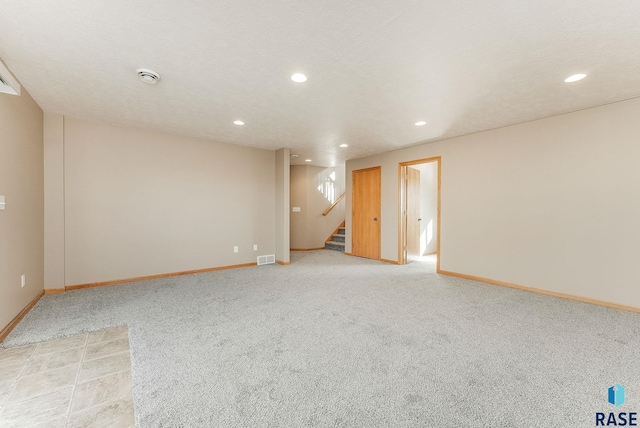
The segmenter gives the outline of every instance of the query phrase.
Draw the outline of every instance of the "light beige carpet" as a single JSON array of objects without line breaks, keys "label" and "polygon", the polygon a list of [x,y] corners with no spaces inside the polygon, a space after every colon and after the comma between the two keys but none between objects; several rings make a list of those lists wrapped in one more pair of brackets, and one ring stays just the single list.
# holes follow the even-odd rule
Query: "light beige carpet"
[{"label": "light beige carpet", "polygon": [[436,275],[429,263],[397,266],[346,256],[333,250],[294,254],[291,266],[270,265],[97,288],[45,296],[9,336],[4,345],[18,345],[123,324],[129,327],[135,409],[140,427],[580,427],[594,426],[596,412],[616,410],[607,401],[607,388],[617,382],[627,387],[627,402],[617,410],[640,411],[640,315],[476,282]]}]

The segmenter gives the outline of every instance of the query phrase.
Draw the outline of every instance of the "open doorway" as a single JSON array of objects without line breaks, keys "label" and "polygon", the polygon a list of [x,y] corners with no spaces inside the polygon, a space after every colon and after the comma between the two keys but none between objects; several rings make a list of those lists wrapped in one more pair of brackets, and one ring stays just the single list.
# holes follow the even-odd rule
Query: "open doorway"
[{"label": "open doorway", "polygon": [[441,157],[435,157],[399,163],[399,172],[400,197],[399,204],[399,253],[398,258],[400,265],[418,261],[436,261],[436,271],[439,271],[440,261],[440,205]]}]

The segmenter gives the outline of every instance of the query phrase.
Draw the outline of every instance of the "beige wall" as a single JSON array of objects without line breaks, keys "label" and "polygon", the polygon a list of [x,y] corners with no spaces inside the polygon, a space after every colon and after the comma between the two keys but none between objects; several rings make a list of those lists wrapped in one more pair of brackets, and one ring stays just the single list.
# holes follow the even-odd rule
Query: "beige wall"
[{"label": "beige wall", "polygon": [[[66,286],[165,273],[255,262],[258,255],[275,254],[275,157],[273,151],[238,146],[144,130],[114,126],[64,117],[65,277]],[[239,253],[232,252],[234,245],[239,247]],[[258,251],[253,250],[253,244],[258,244]]]},{"label": "beige wall", "polygon": [[328,168],[304,165],[291,166],[291,207],[300,207],[300,212],[290,212],[291,218],[291,249],[300,249],[323,248],[327,239],[332,233],[344,220],[344,202],[340,202],[326,217],[321,214],[344,192],[345,181],[344,176],[344,166]]},{"label": "beige wall", "polygon": [[[640,271],[635,267],[639,256],[640,178],[640,98],[564,115],[354,160],[347,162],[347,213],[351,208],[351,170],[382,165],[382,258],[397,260],[398,202],[398,162],[442,155],[441,200],[441,269],[471,275],[626,305],[640,307]],[[351,249],[350,217],[347,217],[347,252]]]},{"label": "beige wall", "polygon": [[[290,243],[292,249],[296,249],[313,248],[307,246],[307,230],[308,226],[307,211],[307,167],[292,165],[290,169],[290,203],[291,207],[288,208],[290,212]],[[300,207],[301,212],[293,212],[292,207]]]},{"label": "beige wall", "polygon": [[[43,290],[44,277],[43,270],[44,240],[43,223],[44,209],[43,170],[43,112],[23,88],[20,96],[0,94],[0,159],[3,163],[0,167],[0,194],[6,197],[6,209],[0,212],[0,329],[4,328],[21,310]],[[21,274],[26,274],[26,286],[21,288]]]},{"label": "beige wall", "polygon": [[44,230],[44,247],[45,251],[44,266],[44,289],[62,289],[65,285],[64,265],[65,261],[64,232],[64,115],[44,112],[44,201],[45,207]]}]

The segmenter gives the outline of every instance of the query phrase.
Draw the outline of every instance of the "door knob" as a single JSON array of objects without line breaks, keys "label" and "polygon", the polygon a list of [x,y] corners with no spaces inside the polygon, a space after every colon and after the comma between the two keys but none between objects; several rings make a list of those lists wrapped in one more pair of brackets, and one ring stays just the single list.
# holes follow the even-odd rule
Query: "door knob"
[{"label": "door knob", "polygon": [[373,220],[376,221],[378,220],[377,217],[374,217]]},{"label": "door knob", "polygon": [[419,218],[418,221],[421,221],[423,219]]}]

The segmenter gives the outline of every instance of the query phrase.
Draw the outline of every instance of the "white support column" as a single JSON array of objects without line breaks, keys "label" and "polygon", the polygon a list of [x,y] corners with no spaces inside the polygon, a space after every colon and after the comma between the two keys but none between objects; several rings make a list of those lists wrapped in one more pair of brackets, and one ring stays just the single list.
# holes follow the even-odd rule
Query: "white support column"
[{"label": "white support column", "polygon": [[284,148],[276,151],[276,227],[276,261],[282,264],[290,264],[290,164],[290,149]]}]

